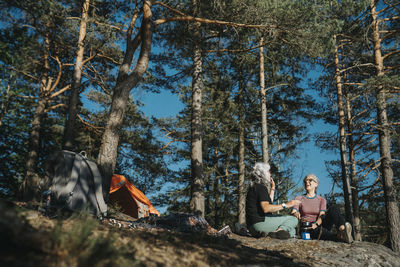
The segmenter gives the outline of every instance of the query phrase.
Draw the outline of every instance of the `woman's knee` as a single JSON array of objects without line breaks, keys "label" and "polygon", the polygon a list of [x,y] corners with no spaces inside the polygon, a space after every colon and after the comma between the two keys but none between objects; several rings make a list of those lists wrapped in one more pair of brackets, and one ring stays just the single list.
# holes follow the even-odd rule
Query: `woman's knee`
[{"label": "woman's knee", "polygon": [[292,216],[287,216],[288,218],[287,217],[288,224],[289,224],[294,227],[296,227],[298,223],[298,219],[296,217]]},{"label": "woman's knee", "polygon": [[289,216],[292,218],[293,222],[295,225],[296,227],[299,221],[298,218],[297,218],[293,216]]}]

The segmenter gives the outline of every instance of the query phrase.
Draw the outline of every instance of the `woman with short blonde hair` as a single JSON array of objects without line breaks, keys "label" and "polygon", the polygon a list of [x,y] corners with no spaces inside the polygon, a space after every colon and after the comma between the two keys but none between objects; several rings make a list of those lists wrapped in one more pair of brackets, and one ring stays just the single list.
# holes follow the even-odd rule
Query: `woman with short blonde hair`
[{"label": "woman with short blonde hair", "polygon": [[[301,223],[311,223],[310,232],[312,239],[317,239],[337,241],[343,241],[348,243],[352,242],[352,234],[351,236],[352,229],[351,224],[345,221],[340,213],[339,209],[335,206],[331,206],[327,211],[327,204],[325,198],[316,194],[319,183],[318,177],[314,174],[307,174],[303,180],[306,193],[302,196],[298,196],[294,199],[301,201],[299,204],[294,205],[291,213],[301,221]],[[333,225],[335,225],[337,229],[337,233],[332,232]]]}]

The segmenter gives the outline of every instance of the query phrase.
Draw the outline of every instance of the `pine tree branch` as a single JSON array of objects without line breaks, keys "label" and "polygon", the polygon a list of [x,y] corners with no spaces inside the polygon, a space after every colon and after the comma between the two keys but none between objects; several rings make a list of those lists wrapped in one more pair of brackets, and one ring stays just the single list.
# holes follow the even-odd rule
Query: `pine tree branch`
[{"label": "pine tree branch", "polygon": [[346,133],[345,135],[348,136],[352,135],[353,136],[366,136],[375,135],[378,133],[374,132],[354,132],[350,133]]},{"label": "pine tree branch", "polygon": [[55,90],[59,83],[61,79],[62,73],[62,65],[60,60],[58,56],[54,57],[52,57],[57,63],[59,67],[59,69],[56,80],[51,87],[51,88],[48,89],[47,94],[48,95],[49,95]]},{"label": "pine tree branch", "polygon": [[385,40],[395,34],[400,32],[400,29],[396,29],[398,30],[390,31],[386,31],[389,33],[387,34],[381,38],[382,41]]},{"label": "pine tree branch", "polygon": [[173,143],[176,142],[180,142],[189,143],[189,140],[184,140],[184,139],[182,140],[176,139],[170,136],[174,133],[173,132],[168,130],[169,129],[164,128],[160,129],[163,130],[167,132],[168,133],[164,136],[169,139],[171,140],[159,150],[161,151],[164,150]]},{"label": "pine tree branch", "polygon": [[98,126],[96,126],[90,123],[85,121],[78,113],[77,116],[83,124],[94,130],[96,133],[101,134],[104,129],[104,127]]},{"label": "pine tree branch", "polygon": [[16,95],[14,96],[19,98],[26,99],[38,99],[38,97],[34,96],[28,96],[20,95]]},{"label": "pine tree branch", "polygon": [[98,85],[106,95],[111,96],[111,92],[107,87],[105,82],[104,81],[102,76],[97,74],[99,73],[97,71],[94,67],[89,66],[85,68],[87,68],[96,75],[95,76],[95,77],[90,76],[88,73],[83,71],[82,74],[88,78],[92,82]]},{"label": "pine tree branch", "polygon": [[352,120],[353,120],[360,116],[369,110],[368,108],[367,108],[363,110],[356,114],[357,115],[352,116]]},{"label": "pine tree branch", "polygon": [[207,19],[203,18],[199,18],[191,16],[181,16],[177,17],[174,17],[159,19],[153,22],[156,26],[157,25],[163,24],[168,22],[177,21],[196,22],[204,24],[213,24],[229,26],[236,27],[248,28],[267,29],[276,29],[278,28],[274,25],[255,25],[239,23],[231,22],[216,20]]},{"label": "pine tree branch", "polygon": [[51,99],[54,98],[63,93],[71,88],[71,84],[70,84],[66,86],[61,89],[50,96]]},{"label": "pine tree branch", "polygon": [[400,53],[400,50],[397,50],[390,52],[384,55],[383,58],[384,59],[387,57],[392,56],[392,55]]},{"label": "pine tree branch", "polygon": [[387,73],[393,70],[398,69],[400,68],[400,65],[395,65],[397,66],[388,67],[387,66],[383,72],[386,73]]},{"label": "pine tree branch", "polygon": [[142,39],[143,30],[146,24],[142,24],[142,25],[139,31],[136,36],[132,40],[132,35],[134,26],[136,22],[138,16],[138,12],[136,10],[131,20],[131,22],[127,32],[126,43],[126,50],[121,66],[120,64],[117,80],[117,84],[118,84],[129,76],[129,73],[130,67],[132,63],[133,57],[135,52],[141,43],[142,41],[141,37]]},{"label": "pine tree branch", "polygon": [[379,14],[386,11],[387,10],[400,4],[400,2],[396,2],[398,3],[395,3],[384,8],[377,12],[377,14]]},{"label": "pine tree branch", "polygon": [[86,64],[86,63],[90,61],[98,55],[98,53],[96,53],[90,56],[84,60],[82,62],[82,66]]},{"label": "pine tree branch", "polygon": [[169,6],[162,2],[158,1],[154,1],[153,3],[153,7],[155,5],[160,5],[166,8],[171,11],[173,11],[173,12],[178,14],[182,16],[184,16],[186,15],[182,12]]},{"label": "pine tree branch", "polygon": [[354,68],[363,67],[369,66],[374,67],[376,66],[372,63],[366,63],[364,64],[357,64],[353,66],[351,66],[345,69],[341,69],[340,72],[341,73],[346,72]]},{"label": "pine tree branch", "polygon": [[158,25],[173,21],[182,21],[195,22],[207,24],[213,24],[230,26],[235,27],[251,28],[266,29],[264,28],[271,29],[277,29],[277,25],[255,25],[239,23],[224,21],[218,20],[214,20],[202,18],[199,18],[187,15],[186,14],[167,5],[166,4],[159,1],[155,1],[157,2],[153,2],[153,5],[159,4],[160,5],[180,15],[181,16],[166,18],[158,19],[154,21],[154,25]]},{"label": "pine tree branch", "polygon": [[[115,29],[121,32],[125,32],[127,31],[123,29],[123,25],[122,27],[120,27],[110,24],[99,22],[91,19],[87,22],[93,23],[100,26],[105,26],[110,28]],[[63,19],[72,20],[81,20],[81,18],[79,17],[65,17],[56,16]]]},{"label": "pine tree branch", "polygon": [[26,76],[34,80],[39,81],[39,79],[31,74],[24,71],[19,70],[13,67],[10,67],[10,69],[22,74],[25,76]]},{"label": "pine tree branch", "polygon": [[208,50],[202,51],[206,53],[210,53],[227,52],[237,53],[242,52],[247,52],[258,48],[262,46],[260,45],[256,45],[258,46],[249,47],[251,48],[241,49],[224,49],[212,50]]},{"label": "pine tree branch", "polygon": [[279,87],[284,86],[289,84],[287,83],[281,83],[283,84],[279,84],[266,88],[265,87],[265,91],[266,91]]},{"label": "pine tree branch", "polygon": [[360,179],[364,178],[371,172],[377,168],[381,165],[381,158],[369,164],[363,169],[357,172],[357,174],[361,173],[368,169],[369,169],[367,173],[365,173],[362,177],[361,175]]},{"label": "pine tree branch", "polygon": [[[379,138],[376,138],[378,137],[374,138],[365,143],[366,142],[357,142],[356,146],[354,148],[355,151],[358,151],[359,150],[368,144],[370,144],[376,141]],[[366,135],[372,135],[370,134],[364,134],[363,132],[363,136]],[[374,135],[376,135],[376,133],[371,133]],[[361,138],[360,141],[362,140]]]},{"label": "pine tree branch", "polygon": [[378,23],[382,22],[387,21],[399,20],[400,18],[400,16],[397,16],[393,17],[381,19],[378,20]]},{"label": "pine tree branch", "polygon": [[[378,195],[382,195],[384,192],[385,191],[381,190],[373,194],[371,194],[371,192],[373,188],[374,186],[375,188],[375,183],[373,186],[369,186],[371,187],[371,190],[366,194],[370,199],[370,197],[374,197]],[[363,199],[360,205],[360,210],[364,204],[365,204],[368,199],[369,198],[364,198],[366,199]],[[363,226],[363,228],[366,227],[374,227],[372,226]],[[387,226],[383,227],[382,225],[382,228],[384,228]],[[368,188],[368,187],[366,188],[367,190]],[[380,226],[375,226],[378,227]]]},{"label": "pine tree branch", "polygon": [[[361,95],[355,95],[354,97],[350,97],[350,102],[351,102],[361,97]],[[364,86],[364,84],[362,83],[356,88],[360,88]]]},{"label": "pine tree branch", "polygon": [[102,54],[98,53],[100,54],[98,54],[94,56],[92,56],[88,59],[83,62],[86,63],[95,57],[95,56],[106,59],[115,64],[118,65],[120,64],[120,62],[113,58],[109,56]]},{"label": "pine tree branch", "polygon": [[46,109],[45,110],[44,112],[47,113],[52,110],[54,110],[61,107],[67,107],[67,105],[62,103],[58,104],[57,104]]},{"label": "pine tree branch", "polygon": [[[379,181],[379,176],[377,176],[377,177],[373,183],[371,185],[360,188],[359,191],[361,191],[371,188],[375,187],[376,185]],[[378,168],[380,165],[379,163],[379,165]]]},{"label": "pine tree branch", "polygon": [[46,92],[46,96],[48,96],[48,92],[50,89],[53,83],[53,77],[48,77],[46,86],[44,88],[44,92]]}]

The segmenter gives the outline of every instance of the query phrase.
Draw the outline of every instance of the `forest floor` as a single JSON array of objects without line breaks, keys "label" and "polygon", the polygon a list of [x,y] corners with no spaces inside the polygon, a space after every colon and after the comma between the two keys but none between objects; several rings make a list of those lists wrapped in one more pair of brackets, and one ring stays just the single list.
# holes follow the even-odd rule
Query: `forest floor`
[{"label": "forest floor", "polygon": [[400,266],[400,255],[381,245],[365,242],[356,242],[349,244],[326,241],[307,241],[293,238],[288,240],[277,240],[267,237],[258,239],[234,234],[223,236],[218,236],[201,233],[187,233],[157,228],[132,228],[127,224],[110,223],[109,219],[102,222],[90,216],[76,215],[69,217],[50,218],[42,215],[36,208],[28,208],[24,205],[0,200],[0,266],[175,266],[330,266]]}]

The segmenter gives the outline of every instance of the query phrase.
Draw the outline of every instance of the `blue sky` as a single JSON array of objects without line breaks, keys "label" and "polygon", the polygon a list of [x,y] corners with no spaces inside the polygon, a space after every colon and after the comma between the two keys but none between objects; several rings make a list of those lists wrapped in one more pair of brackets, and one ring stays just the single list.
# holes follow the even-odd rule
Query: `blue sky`
[{"label": "blue sky", "polygon": [[[332,186],[332,181],[326,170],[324,161],[327,160],[337,159],[340,157],[331,152],[322,152],[319,148],[315,146],[314,141],[310,141],[298,147],[298,154],[301,158],[293,162],[293,178],[294,182],[298,182],[300,187],[302,184],[302,178],[308,173],[313,173],[319,177],[320,185],[317,192],[322,195],[330,193]],[[146,104],[140,109],[149,117],[153,116],[156,117],[162,117],[175,116],[183,109],[184,105],[179,100],[177,95],[174,95],[166,91],[162,91],[160,94],[144,93],[135,94],[137,99]],[[308,131],[311,133],[321,132],[327,130],[336,130],[335,126],[327,125],[320,121],[318,121],[309,127]]]}]

